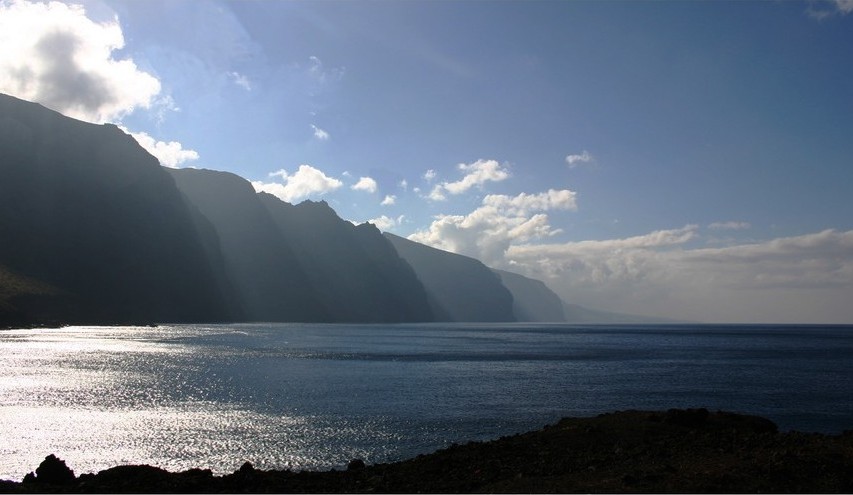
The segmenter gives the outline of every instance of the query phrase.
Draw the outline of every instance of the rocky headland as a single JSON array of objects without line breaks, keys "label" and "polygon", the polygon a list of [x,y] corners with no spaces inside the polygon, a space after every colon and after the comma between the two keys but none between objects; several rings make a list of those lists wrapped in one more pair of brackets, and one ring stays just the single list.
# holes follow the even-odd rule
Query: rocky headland
[{"label": "rocky headland", "polygon": [[479,492],[536,493],[556,492],[619,493],[677,492],[682,493],[853,493],[853,430],[837,435],[779,431],[773,422],[759,417],[701,409],[671,410],[662,412],[624,411],[587,418],[568,418],[533,432],[504,437],[493,441],[457,445],[401,462],[370,465],[356,459],[346,469],[321,472],[257,470],[248,462],[232,474],[217,477],[209,470],[195,469],[174,474],[152,466],[119,466],[93,474],[74,475],[63,461],[51,455],[21,482],[0,481],[0,492],[13,493],[197,492],[218,493],[468,493]]}]

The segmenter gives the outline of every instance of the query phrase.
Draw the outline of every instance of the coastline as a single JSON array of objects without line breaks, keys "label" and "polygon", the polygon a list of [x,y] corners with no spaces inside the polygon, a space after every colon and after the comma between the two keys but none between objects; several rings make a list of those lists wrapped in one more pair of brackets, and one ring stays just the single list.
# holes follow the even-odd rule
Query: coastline
[{"label": "coastline", "polygon": [[214,476],[209,469],[193,469],[175,474],[152,466],[118,466],[94,474],[70,475],[63,462],[53,457],[23,481],[0,481],[0,493],[194,492],[365,493],[471,493],[476,492],[531,493],[560,492],[619,493],[634,492],[853,493],[853,429],[838,435],[779,431],[774,423],[761,417],[700,409],[663,411],[620,411],[587,418],[565,418],[542,429],[486,442],[475,442],[451,447],[403,461],[371,465],[353,459],[345,471],[259,471],[247,463],[230,475]]}]

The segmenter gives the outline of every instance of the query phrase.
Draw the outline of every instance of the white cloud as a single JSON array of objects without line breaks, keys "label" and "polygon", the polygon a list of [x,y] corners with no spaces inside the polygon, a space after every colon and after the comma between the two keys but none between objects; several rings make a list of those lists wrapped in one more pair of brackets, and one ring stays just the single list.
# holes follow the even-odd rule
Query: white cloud
[{"label": "white cloud", "polygon": [[550,237],[562,231],[550,227],[548,216],[543,213],[532,213],[554,210],[576,210],[575,192],[566,190],[550,190],[544,193],[534,194],[523,193],[516,196],[489,195],[484,198],[480,207],[466,215],[440,215],[436,217],[427,230],[418,231],[411,235],[409,239],[449,251],[467,255],[480,259],[488,264],[502,264],[506,250],[514,243]]},{"label": "white cloud", "polygon": [[322,86],[334,82],[340,81],[343,77],[345,72],[345,68],[327,68],[317,56],[311,56],[309,58],[310,65],[308,72],[313,79]]},{"label": "white cloud", "polygon": [[386,231],[400,225],[403,221],[405,217],[404,215],[401,215],[396,218],[392,218],[385,215],[372,219],[368,220],[368,222],[373,224],[382,231]]},{"label": "white cloud", "polygon": [[839,0],[819,1],[811,0],[806,11],[809,16],[818,20],[822,20],[833,15],[840,15],[844,16],[853,12],[853,0]]},{"label": "white cloud", "polygon": [[513,214],[526,215],[528,211],[544,211],[556,209],[577,211],[576,198],[576,192],[568,190],[557,190],[552,189],[543,193],[534,194],[522,193],[516,196],[498,195],[487,195],[483,200],[483,204],[495,207],[506,211]]},{"label": "white cloud", "polygon": [[408,190],[408,183],[406,179],[402,179],[398,184],[400,188],[404,190],[404,191]]},{"label": "white cloud", "polygon": [[97,123],[116,120],[138,108],[150,108],[161,88],[157,78],[139,69],[131,59],[115,60],[112,53],[124,47],[124,38],[117,18],[101,24],[90,20],[82,6],[64,4],[59,2],[41,3],[14,0],[0,4],[0,91],[25,99],[38,102],[69,116]]},{"label": "white cloud", "polygon": [[178,168],[186,162],[197,160],[200,156],[195,150],[189,149],[184,149],[181,143],[174,141],[165,142],[156,140],[145,132],[132,132],[123,127],[120,128],[125,132],[128,133],[147,151],[159,160],[162,165],[172,168]]},{"label": "white cloud", "polygon": [[423,174],[423,178],[428,182],[431,182],[436,176],[437,174],[435,170],[433,169],[429,169]]},{"label": "white cloud", "polygon": [[441,185],[436,185],[430,192],[427,196],[428,199],[435,201],[445,201],[446,197],[443,192],[443,189]]},{"label": "white cloud", "polygon": [[326,141],[330,139],[330,136],[328,132],[318,127],[311,123],[311,127],[313,131],[313,136],[317,139],[321,141]]},{"label": "white cloud", "polygon": [[229,76],[235,84],[247,91],[252,91],[252,86],[250,80],[244,75],[240,74],[236,72],[230,72]]},{"label": "white cloud", "polygon": [[267,183],[260,181],[253,181],[252,185],[257,192],[266,192],[274,195],[286,202],[292,202],[315,195],[322,195],[340,188],[344,184],[339,180],[326,176],[323,172],[309,165],[301,164],[296,173],[290,175],[284,169],[268,174],[272,177],[280,177],[282,182]]},{"label": "white cloud", "polygon": [[712,230],[745,230],[750,228],[751,224],[747,222],[728,221],[726,222],[714,222],[708,225],[708,228]]},{"label": "white cloud", "polygon": [[371,193],[375,193],[378,186],[375,180],[369,177],[360,177],[356,184],[352,185],[351,188],[353,190],[363,191]]},{"label": "white cloud", "polygon": [[[437,201],[442,201],[446,200],[446,193],[454,195],[458,195],[466,192],[473,187],[481,187],[487,182],[498,182],[507,179],[510,175],[508,170],[504,168],[495,160],[485,160],[481,159],[469,164],[460,163],[456,168],[465,174],[462,179],[454,182],[443,182],[435,186],[427,197],[432,200]],[[427,178],[430,173],[428,181],[435,176],[434,171],[430,170],[424,177]]]},{"label": "white cloud", "polygon": [[396,201],[396,196],[394,195],[386,195],[385,197],[380,204],[380,205],[385,206],[394,205]]},{"label": "white cloud", "polygon": [[581,154],[573,154],[567,155],[565,159],[570,168],[574,168],[579,166],[583,164],[592,162],[594,158],[588,151],[584,150]]},{"label": "white cloud", "polygon": [[853,12],[853,0],[835,0],[834,2],[836,7],[838,11],[845,15]]},{"label": "white cloud", "polygon": [[679,229],[664,230],[630,238],[553,244],[518,244],[510,246],[506,253],[505,262],[516,270],[531,276],[543,278],[567,300],[608,309],[639,313],[664,315],[708,321],[821,322],[853,322],[853,311],[843,300],[853,298],[853,231],[843,232],[828,230],[818,233],[719,248],[698,247],[689,248],[687,243],[698,239],[697,226],[689,225]]}]

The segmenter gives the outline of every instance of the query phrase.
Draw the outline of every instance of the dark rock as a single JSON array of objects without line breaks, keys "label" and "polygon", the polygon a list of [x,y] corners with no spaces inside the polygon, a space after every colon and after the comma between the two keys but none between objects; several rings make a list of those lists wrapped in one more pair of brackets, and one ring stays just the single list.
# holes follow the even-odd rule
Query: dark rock
[{"label": "dark rock", "polygon": [[[27,483],[0,482],[0,493],[66,492],[127,493],[510,493],[606,493],[623,492],[646,493],[851,493],[853,478],[853,440],[848,436],[792,432],[772,433],[773,423],[762,418],[722,412],[705,413],[700,409],[674,411],[626,411],[589,418],[565,418],[552,428],[511,436],[488,442],[472,442],[403,461],[367,466],[358,458],[350,462],[346,472],[332,470],[319,472],[259,470],[246,463],[236,472],[222,477],[197,469],[174,474],[152,466],[121,466],[90,475],[81,475],[74,485],[39,484],[36,474],[28,474]],[[681,423],[701,426],[686,428]]]},{"label": "dark rock", "polygon": [[73,484],[76,480],[75,476],[72,470],[68,468],[64,461],[58,458],[51,453],[38,467],[35,472],[35,482],[59,485]]},{"label": "dark rock", "polygon": [[731,427],[751,431],[754,433],[778,433],[778,426],[772,421],[765,418],[754,416],[743,415],[719,411],[717,415],[727,423]]},{"label": "dark rock", "polygon": [[688,409],[684,410],[680,409],[669,409],[666,414],[664,420],[665,423],[693,428],[698,428],[705,425],[709,416],[709,411],[704,408],[700,408],[696,409]]}]

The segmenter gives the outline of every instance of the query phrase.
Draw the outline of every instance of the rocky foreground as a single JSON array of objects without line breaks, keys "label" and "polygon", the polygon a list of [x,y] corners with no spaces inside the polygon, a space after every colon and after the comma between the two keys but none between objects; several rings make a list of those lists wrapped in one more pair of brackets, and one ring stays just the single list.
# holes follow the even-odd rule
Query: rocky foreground
[{"label": "rocky foreground", "polygon": [[183,492],[250,492],[315,493],[376,492],[408,493],[511,492],[716,492],[853,493],[853,430],[834,436],[795,432],[779,433],[775,424],[764,418],[700,409],[674,410],[663,412],[624,411],[589,418],[567,418],[538,431],[448,448],[401,462],[371,465],[353,459],[346,471],[303,472],[255,470],[248,462],[231,475],[215,476],[208,470],[196,469],[174,474],[152,466],[121,466],[76,477],[62,461],[51,455],[21,482],[0,481],[0,492],[16,493]]}]

